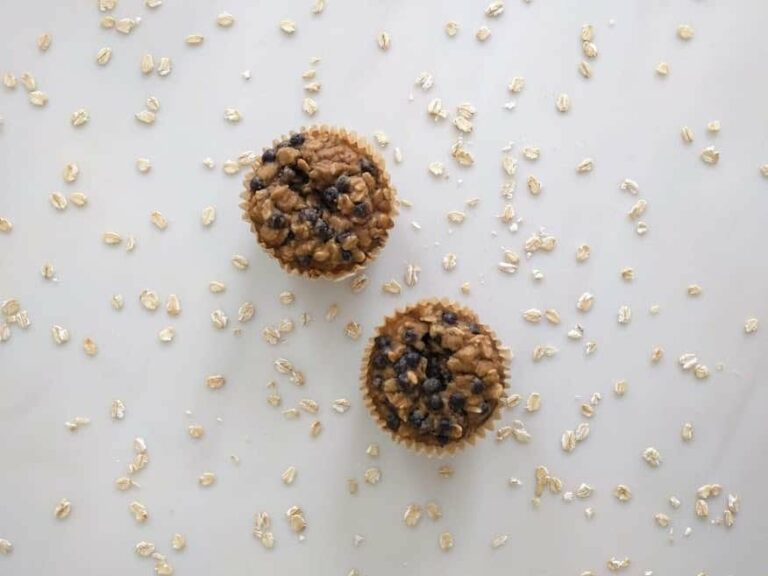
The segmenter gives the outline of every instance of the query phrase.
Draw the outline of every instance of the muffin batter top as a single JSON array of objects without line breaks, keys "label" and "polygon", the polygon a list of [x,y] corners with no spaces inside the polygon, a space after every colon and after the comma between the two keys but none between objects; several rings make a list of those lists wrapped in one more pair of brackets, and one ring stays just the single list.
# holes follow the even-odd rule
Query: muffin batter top
[{"label": "muffin batter top", "polygon": [[248,204],[248,212],[261,242],[282,262],[310,276],[347,271],[365,263],[377,249],[382,247],[394,222],[394,193],[380,163],[376,161],[350,138],[342,134],[311,130],[295,134],[272,149],[265,150],[249,184],[251,194]]}]

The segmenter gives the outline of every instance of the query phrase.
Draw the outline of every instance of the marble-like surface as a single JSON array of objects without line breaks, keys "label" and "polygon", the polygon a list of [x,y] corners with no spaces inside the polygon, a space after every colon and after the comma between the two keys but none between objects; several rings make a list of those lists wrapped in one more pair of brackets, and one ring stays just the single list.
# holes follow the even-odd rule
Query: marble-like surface
[{"label": "marble-like surface", "polygon": [[[138,540],[153,541],[181,575],[308,574],[475,574],[576,575],[588,569],[604,575],[609,557],[632,559],[627,574],[735,576],[760,572],[768,533],[764,488],[768,397],[760,375],[766,368],[768,268],[763,248],[768,182],[757,169],[768,160],[764,31],[768,5],[752,1],[508,1],[502,18],[486,19],[483,2],[331,0],[322,16],[310,15],[310,2],[172,1],[150,11],[137,0],[121,0],[114,14],[142,18],[129,37],[101,28],[95,0],[71,2],[4,2],[0,8],[0,73],[30,71],[51,100],[45,109],[32,108],[22,87],[0,90],[0,215],[14,221],[13,233],[0,235],[0,300],[16,296],[31,315],[32,326],[0,346],[0,536],[15,543],[14,553],[0,559],[2,575],[153,574],[152,562],[133,553]],[[369,271],[369,288],[354,295],[347,284],[315,283],[285,276],[261,251],[238,214],[239,177],[222,174],[222,162],[309,121],[302,111],[302,73],[317,55],[319,122],[345,125],[367,135],[383,129],[392,141],[384,153],[401,196],[410,200],[386,249]],[[370,330],[393,308],[426,296],[451,296],[475,308],[516,354],[511,385],[516,394],[542,393],[542,411],[527,415],[521,406],[503,416],[504,425],[521,418],[534,438],[529,445],[487,440],[452,461],[453,479],[439,478],[440,462],[407,453],[377,430],[361,405],[357,389],[359,357]],[[457,133],[447,120],[436,125],[426,115],[427,103],[438,96],[451,113],[461,101],[477,107],[474,133],[465,140],[477,163],[463,170],[449,156]],[[501,224],[502,146],[540,145],[540,160],[519,162],[514,204],[522,221],[516,235]],[[714,481],[743,498],[743,508],[731,530],[695,518],[695,488]],[[596,489],[591,499],[569,503],[549,494],[533,509],[533,469],[543,463],[572,490],[585,481]],[[526,258],[515,276],[497,272],[502,247],[520,251],[525,238],[542,227],[559,239],[556,251]],[[308,397],[319,401],[324,433],[310,440],[308,414],[290,422],[266,403],[268,381],[277,380],[285,409]],[[560,449],[560,434],[580,423],[579,403],[596,392],[602,395],[589,438],[570,455]],[[147,440],[151,464],[135,478],[141,487],[123,494],[112,483],[125,472],[137,435]],[[184,310],[178,318],[142,310],[137,297],[144,288],[179,295]],[[638,238],[626,213],[636,199],[618,189],[624,177],[639,181],[650,231]],[[306,312],[315,319],[274,348],[262,341],[261,328]],[[578,75],[580,27],[593,23],[599,52],[589,82]],[[408,503],[440,502],[445,516],[408,529],[401,518]],[[422,268],[420,283],[395,297],[380,293],[383,281],[401,278],[409,262]],[[278,545],[268,552],[252,536],[253,514],[270,512]],[[144,52],[173,57],[172,74],[141,76],[138,62]],[[87,193],[89,205],[57,213],[47,199],[52,191]],[[283,512],[294,503],[303,506],[309,526],[303,543],[290,533]],[[519,313],[530,307],[559,309],[562,325],[527,325]],[[678,369],[677,357],[694,351],[713,373],[703,382]],[[307,375],[301,390],[273,370],[272,361],[285,356]],[[140,125],[132,118],[151,94],[162,102],[155,126]],[[110,230],[137,237],[134,252],[102,245],[101,234]],[[236,336],[236,308],[247,299],[257,304],[257,316]],[[133,498],[149,507],[150,521],[138,526],[127,512]],[[558,347],[555,358],[533,364],[530,351],[539,343]],[[68,327],[73,341],[58,348],[49,337],[51,324]],[[651,470],[640,456],[648,445],[660,449],[664,464]],[[225,309],[232,323],[226,332],[212,329],[209,313]],[[722,152],[718,166],[705,166],[697,154],[711,144]],[[67,162],[78,162],[81,173],[76,184],[64,184],[60,173]],[[596,295],[593,311],[579,314],[574,302],[586,290]],[[85,106],[92,117],[80,130],[69,125],[70,113]],[[635,499],[622,505],[611,494],[618,482],[631,486]],[[64,496],[73,503],[68,520],[54,520],[53,507]],[[109,404],[118,397],[127,405],[123,422],[110,421]],[[430,162],[442,160],[451,178],[436,181],[426,170]],[[384,474],[377,487],[362,483],[363,471],[375,464]],[[153,209],[165,213],[171,224],[161,233],[148,222]],[[218,209],[214,226],[203,230],[199,213],[210,204]],[[91,417],[91,425],[71,434],[63,423],[76,416]],[[437,547],[439,532],[452,531],[456,547],[446,554]],[[362,324],[364,337],[354,343],[343,334],[351,319]],[[225,388],[211,392],[203,381],[214,372],[227,376]],[[658,511],[672,516],[673,539],[652,520]],[[444,214],[453,208],[467,211],[465,224],[450,227]],[[178,331],[172,345],[159,344],[156,332],[170,324]],[[524,183],[530,174],[544,182],[540,197],[529,196]],[[616,310],[625,303],[634,310],[631,325],[618,326]],[[590,261],[577,265],[573,254],[582,242],[593,246]],[[435,75],[428,94],[412,85],[423,70]],[[557,113],[554,98],[565,91],[573,102],[569,114]],[[237,18],[229,30],[216,27],[215,16],[225,9]],[[289,464],[299,469],[294,486],[284,487],[279,476]],[[695,39],[683,43],[674,32],[682,22],[694,26]],[[99,356],[89,359],[80,348],[84,336],[97,341]],[[225,107],[239,107],[243,121],[232,126],[222,119]],[[196,479],[206,469],[217,473],[217,484],[203,490]],[[205,425],[206,437],[193,442],[185,431],[191,422]],[[299,31],[288,38],[277,27],[282,18],[294,18]],[[54,37],[48,53],[39,53],[34,40],[45,31]],[[250,259],[249,271],[237,271],[228,260],[236,252]],[[742,327],[748,317],[760,318],[765,327],[748,337]],[[577,322],[584,327],[584,341],[571,343],[564,334]],[[96,66],[95,53],[107,45],[114,50],[108,66]],[[443,272],[440,259],[449,251],[459,256],[455,271]],[[527,78],[519,97],[505,90],[513,75]],[[39,268],[46,260],[56,267],[57,282],[41,279]],[[345,397],[353,403],[346,415],[332,412],[331,401]],[[170,551],[174,531],[188,536],[185,552]],[[594,158],[594,172],[576,175],[575,165],[586,157]],[[383,30],[392,36],[390,51],[380,51],[374,38]],[[685,420],[696,426],[691,444],[679,439]],[[686,146],[679,138],[682,125],[692,127],[696,141]],[[494,551],[489,544],[497,534],[509,534],[508,545]],[[462,29],[448,40],[442,26],[453,18]],[[611,393],[619,378],[630,384],[623,400]],[[329,324],[323,316],[331,303],[340,305],[339,317]],[[493,32],[483,45],[473,35],[483,23]],[[185,46],[186,34],[205,34],[201,47]],[[135,170],[138,156],[152,159],[148,175]],[[371,441],[381,444],[378,462],[364,454]],[[278,304],[283,289],[296,292],[293,306]],[[227,283],[223,295],[208,292],[211,279]],[[126,297],[121,313],[109,306],[115,292]],[[666,350],[657,366],[648,361],[654,345]],[[722,495],[709,503],[714,517],[726,506]],[[357,496],[347,494],[347,478],[362,482]],[[618,274],[628,265],[638,277],[628,284]],[[653,73],[659,61],[669,61],[669,77]],[[698,299],[685,294],[691,282],[704,287]],[[705,133],[710,120],[722,121],[719,135]],[[583,351],[586,339],[599,345],[590,358]],[[392,162],[394,146],[402,148],[403,164]],[[683,502],[677,511],[666,502],[673,494]],[[476,208],[463,208],[470,196],[482,199]],[[206,156],[217,161],[214,171],[201,165]],[[524,486],[509,488],[510,476],[520,477]]]}]

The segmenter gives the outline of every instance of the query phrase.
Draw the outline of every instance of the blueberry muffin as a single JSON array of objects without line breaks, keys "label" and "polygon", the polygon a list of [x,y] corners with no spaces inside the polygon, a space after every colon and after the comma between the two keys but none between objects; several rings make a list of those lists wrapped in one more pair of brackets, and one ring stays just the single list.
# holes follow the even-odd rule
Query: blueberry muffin
[{"label": "blueberry muffin", "polygon": [[366,404],[379,425],[397,441],[417,450],[431,454],[451,453],[483,435],[499,415],[501,399],[505,392],[508,356],[490,329],[479,323],[476,313],[449,301],[425,299],[385,319],[368,345],[363,361],[361,385]]},{"label": "blueberry muffin", "polygon": [[366,266],[378,253],[385,244],[396,215],[396,197],[383,161],[365,141],[348,131],[315,125],[274,143],[273,147],[265,150],[245,180],[246,191],[242,194],[244,214],[261,244],[287,270],[310,277],[343,278]]}]

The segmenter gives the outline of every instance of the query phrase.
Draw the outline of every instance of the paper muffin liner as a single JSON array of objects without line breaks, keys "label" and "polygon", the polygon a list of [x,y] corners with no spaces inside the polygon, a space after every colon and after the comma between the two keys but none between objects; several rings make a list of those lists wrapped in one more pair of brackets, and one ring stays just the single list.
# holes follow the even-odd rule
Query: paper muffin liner
[{"label": "paper muffin liner", "polygon": [[[374,346],[375,337],[382,333],[382,329],[395,321],[400,316],[427,305],[438,305],[461,316],[469,316],[477,319],[477,314],[472,310],[449,299],[428,298],[420,300],[415,303],[397,309],[390,315],[385,317],[383,321],[375,330],[364,350],[360,376],[360,387],[364,402],[376,424],[397,443],[414,452],[431,457],[441,457],[456,454],[469,445],[474,445],[477,440],[483,438],[488,431],[493,431],[495,422],[501,418],[502,404],[501,399],[489,418],[469,436],[442,446],[429,444],[410,438],[404,438],[387,426],[385,420],[377,409],[369,388],[368,381],[370,361]],[[488,326],[480,322],[476,322],[483,332],[490,336],[501,358],[501,380],[505,393],[508,388],[508,379],[512,356],[509,350],[502,345],[495,332]]]},{"label": "paper muffin liner", "polygon": [[[387,230],[382,244],[371,251],[365,261],[349,269],[336,272],[300,268],[295,263],[282,261],[277,255],[276,249],[269,247],[262,241],[248,212],[250,194],[250,182],[255,174],[255,170],[262,164],[260,156],[247,173],[243,181],[244,190],[239,194],[242,201],[239,205],[242,210],[242,219],[250,224],[250,229],[264,250],[285,270],[290,274],[310,278],[323,278],[335,281],[341,281],[354,275],[365,268],[376,259],[388,240],[390,230]],[[392,192],[392,201],[391,216],[394,223],[398,214],[397,192],[392,184],[383,158],[372,146],[369,141],[354,132],[341,128],[325,125],[314,125],[307,127],[303,127],[298,131],[307,135],[332,135],[343,141],[359,153],[367,156],[374,164],[379,172],[381,185],[390,188]],[[272,141],[272,148],[286,140],[295,132],[290,133]]]}]

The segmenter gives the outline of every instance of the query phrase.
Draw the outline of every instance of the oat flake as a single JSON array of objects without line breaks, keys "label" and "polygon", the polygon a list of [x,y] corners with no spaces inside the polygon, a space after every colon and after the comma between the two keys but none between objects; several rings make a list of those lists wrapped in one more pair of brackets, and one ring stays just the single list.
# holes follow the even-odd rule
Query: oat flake
[{"label": "oat flake", "polygon": [[642,455],[644,459],[648,465],[655,468],[660,466],[661,462],[661,457],[659,451],[652,447],[648,447],[650,448],[645,449]]},{"label": "oat flake", "polygon": [[175,337],[175,329],[169,326],[164,328],[159,331],[158,336],[159,340],[164,343],[168,343],[172,342]]},{"label": "oat flake", "polygon": [[756,333],[759,327],[759,322],[757,318],[750,318],[746,320],[744,326],[744,330],[746,334],[752,334]]},{"label": "oat flake", "polygon": [[66,519],[70,515],[71,511],[71,502],[65,498],[62,498],[56,506],[54,510],[54,517],[60,520]]},{"label": "oat flake", "polygon": [[439,546],[442,551],[446,552],[451,550],[454,546],[454,540],[453,535],[449,532],[442,532],[439,536]]},{"label": "oat flake", "polygon": [[476,31],[475,36],[478,41],[483,42],[490,38],[491,34],[491,30],[486,26],[482,26]]}]

